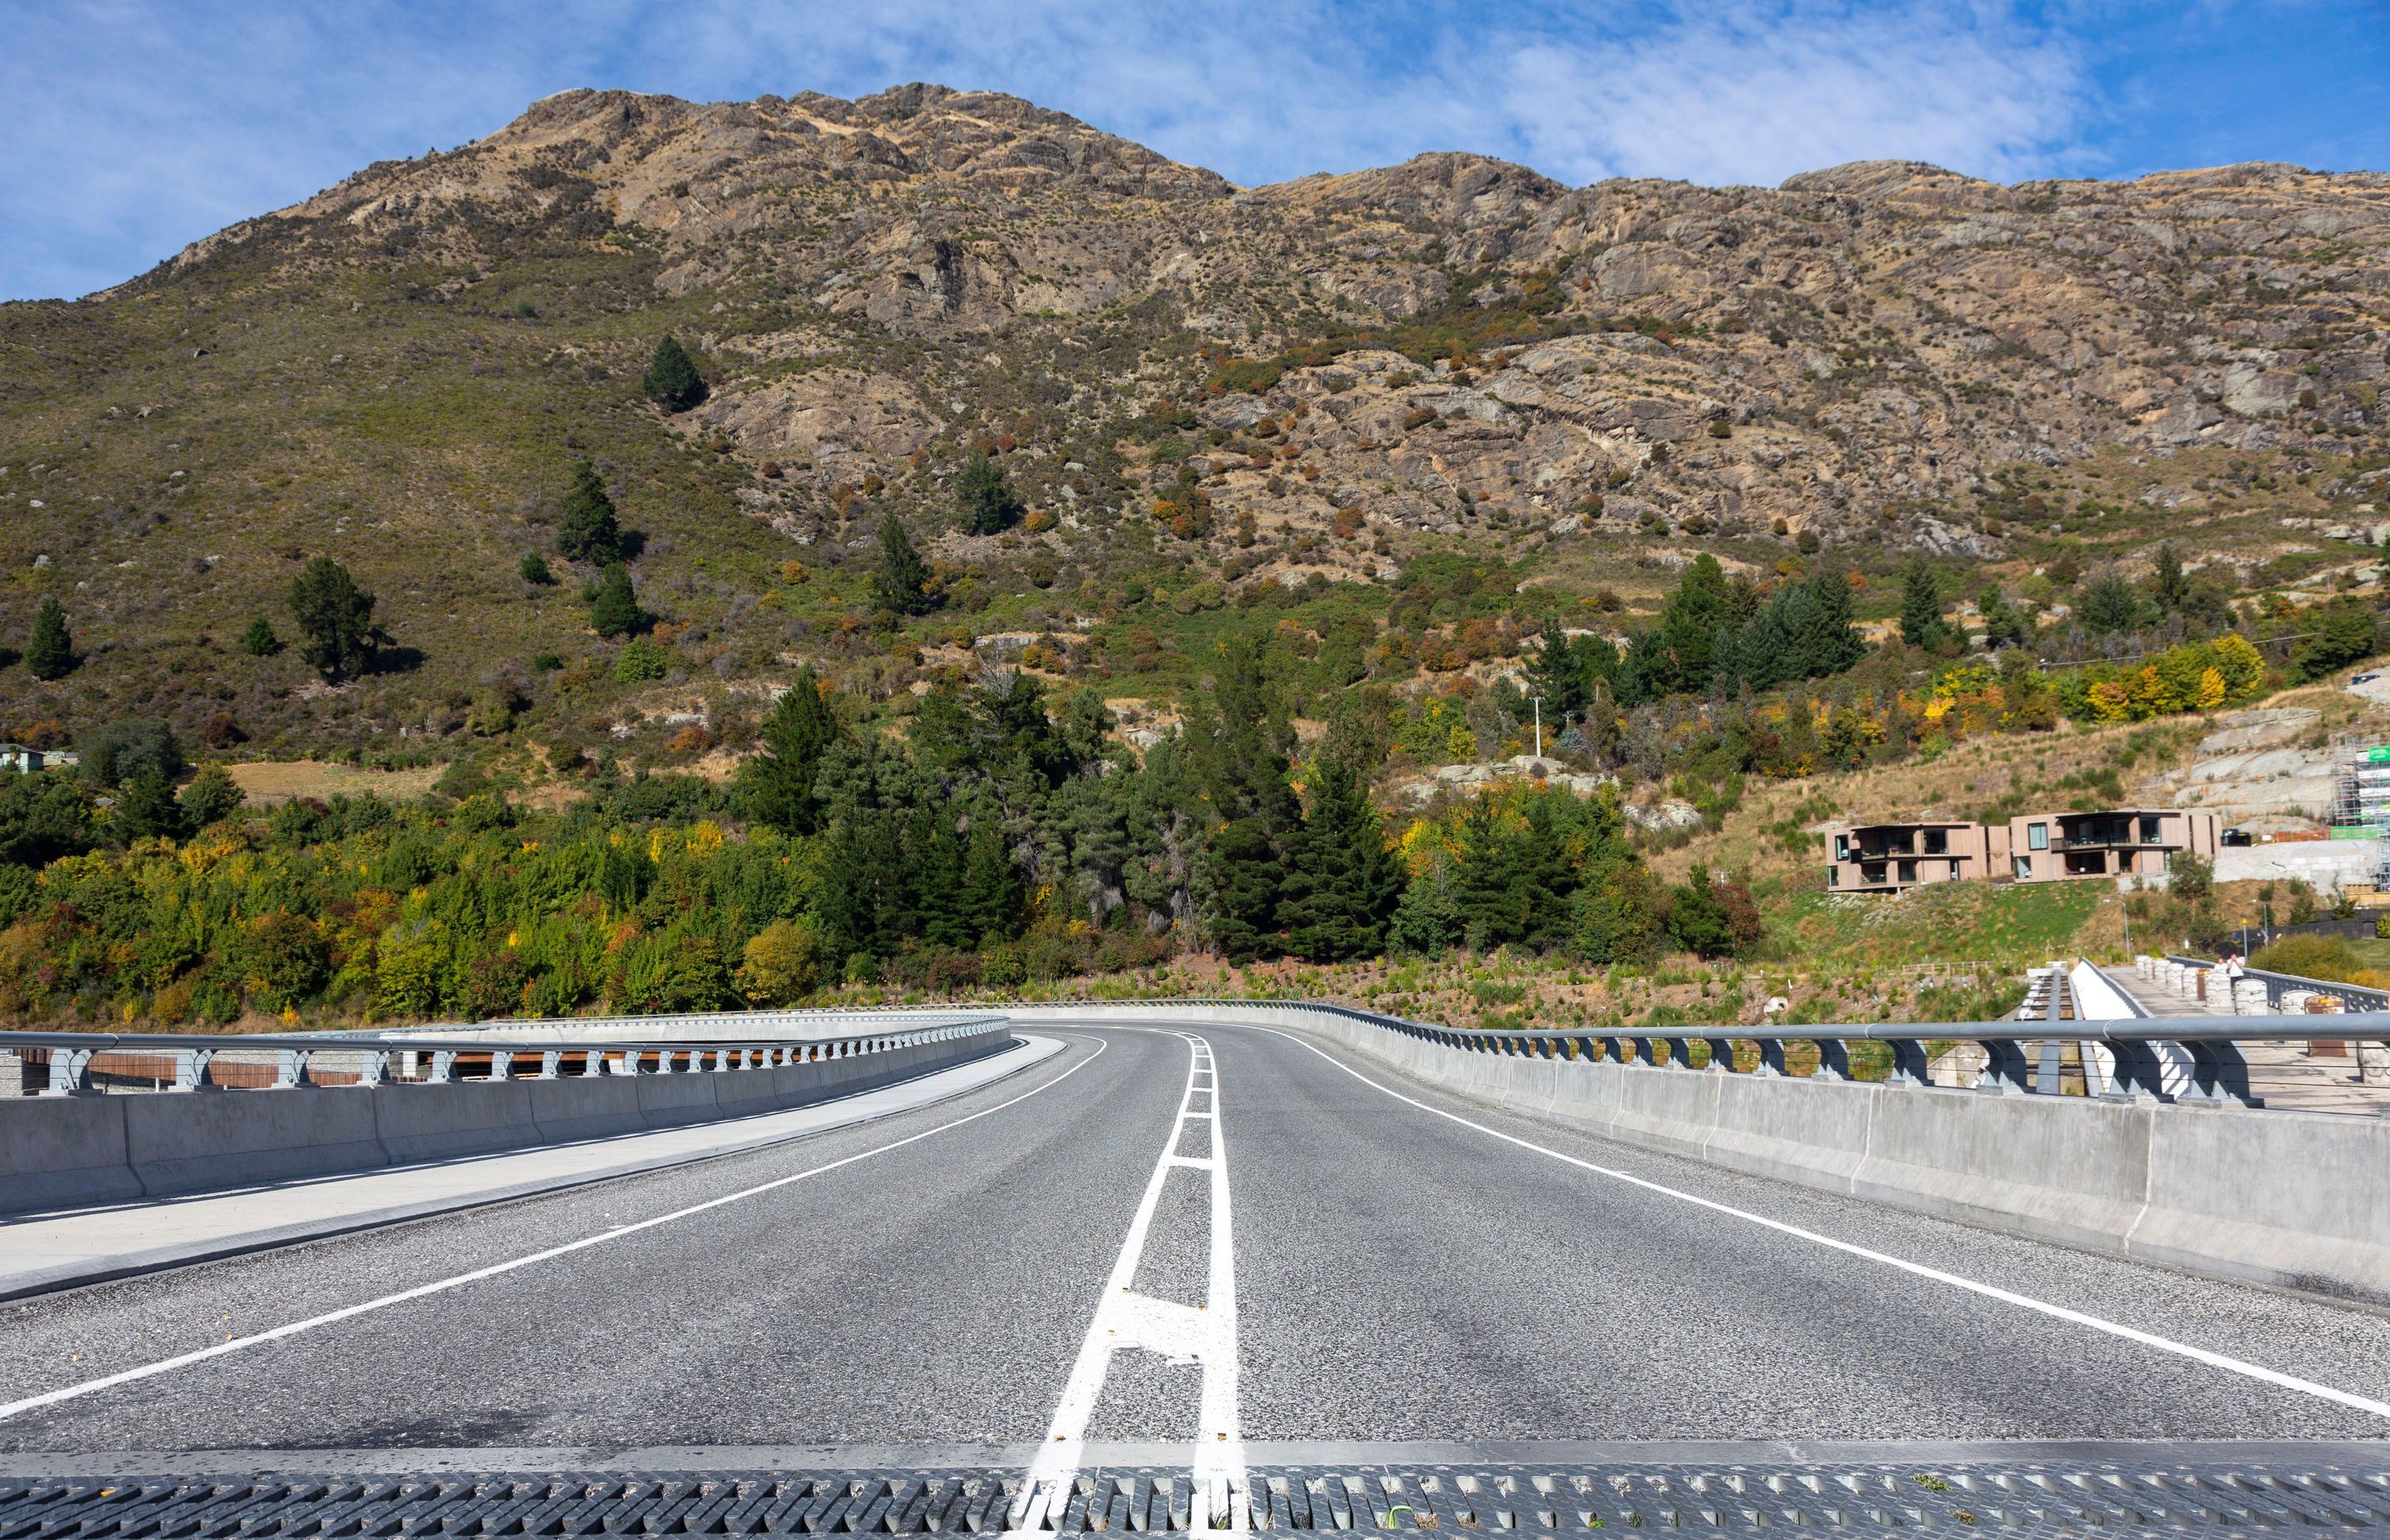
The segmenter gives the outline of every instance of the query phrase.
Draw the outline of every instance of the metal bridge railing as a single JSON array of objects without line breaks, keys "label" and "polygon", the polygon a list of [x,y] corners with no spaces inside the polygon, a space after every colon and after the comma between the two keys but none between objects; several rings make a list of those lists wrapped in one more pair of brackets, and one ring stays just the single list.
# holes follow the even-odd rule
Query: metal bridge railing
[{"label": "metal bridge railing", "polygon": [[[2319,1018],[2306,1015],[2165,1017],[2062,1021],[2018,1020],[1793,1026],[1690,1025],[1646,1028],[1488,1030],[1444,1027],[1337,1005],[1290,999],[1206,999],[1152,1003],[1239,1010],[1270,1008],[1330,1014],[1460,1051],[1516,1057],[1596,1061],[1715,1073],[1737,1073],[1736,1049],[1749,1043],[1756,1051],[1756,1076],[1786,1075],[1788,1045],[1806,1045],[1816,1051],[1815,1080],[1855,1080],[1853,1049],[1861,1044],[1882,1045],[1889,1060],[1882,1082],[1898,1086],[1930,1087],[1934,1045],[1972,1044],[1984,1050],[1985,1062],[1972,1091],[2005,1095],[2063,1095],[2048,1061],[2058,1043],[2081,1044],[2101,1051],[2104,1073],[2097,1099],[2262,1107],[2242,1044],[2303,1042],[2316,1038]],[[2333,1037],[2390,1043],[2390,1012],[2349,1013],[2331,1019]]]},{"label": "metal bridge railing", "polygon": [[161,1092],[541,1080],[585,1076],[735,1072],[892,1051],[1006,1026],[1003,1014],[869,1013],[885,1017],[874,1030],[825,1036],[732,1033],[721,1029],[762,1024],[765,1017],[792,1025],[824,1012],[626,1019],[630,1026],[683,1025],[716,1028],[706,1037],[598,1036],[564,1022],[546,1032],[534,1022],[495,1022],[474,1027],[367,1034],[183,1034],[0,1032],[0,1053],[13,1054],[26,1068],[25,1093],[71,1097],[109,1089],[137,1090],[146,1079]]}]

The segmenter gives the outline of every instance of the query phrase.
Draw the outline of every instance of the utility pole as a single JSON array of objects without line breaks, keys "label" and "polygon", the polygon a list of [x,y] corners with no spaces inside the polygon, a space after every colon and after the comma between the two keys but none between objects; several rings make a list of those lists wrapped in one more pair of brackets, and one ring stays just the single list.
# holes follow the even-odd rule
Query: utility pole
[{"label": "utility pole", "polygon": [[1535,709],[1535,732],[1536,756],[1539,761],[1542,757],[1540,728],[1540,696],[1533,699]]}]

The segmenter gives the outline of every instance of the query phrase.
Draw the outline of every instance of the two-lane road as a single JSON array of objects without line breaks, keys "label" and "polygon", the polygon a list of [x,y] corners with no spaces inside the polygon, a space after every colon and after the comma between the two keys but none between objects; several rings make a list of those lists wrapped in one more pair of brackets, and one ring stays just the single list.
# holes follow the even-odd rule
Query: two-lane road
[{"label": "two-lane road", "polygon": [[1179,1032],[1059,1026],[1067,1052],[961,1098],[792,1144],[477,1212],[0,1306],[0,1451],[829,1445],[874,1451],[1140,1441],[1233,1451],[1251,1442],[2390,1438],[2390,1318],[1970,1229],[1628,1149],[1446,1095],[1344,1051],[1260,1028],[1222,1024]]}]

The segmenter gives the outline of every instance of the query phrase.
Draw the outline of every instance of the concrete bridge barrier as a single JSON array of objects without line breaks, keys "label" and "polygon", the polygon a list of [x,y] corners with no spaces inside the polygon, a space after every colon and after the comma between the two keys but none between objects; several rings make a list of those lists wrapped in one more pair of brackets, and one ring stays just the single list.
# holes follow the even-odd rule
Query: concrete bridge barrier
[{"label": "concrete bridge barrier", "polygon": [[1544,1114],[1621,1142],[2003,1231],[2209,1275],[2390,1305],[2390,1118],[2254,1110],[2233,1105],[2040,1095],[1679,1068],[1471,1049],[1432,1041],[1386,1018],[1296,1004],[1226,1002],[1014,1008],[1013,1019],[1197,1026],[1207,1021],[1273,1026],[1337,1046],[1442,1087],[1517,1110]]},{"label": "concrete bridge barrier", "polygon": [[1001,1049],[1012,1040],[1008,1023],[992,1016],[958,1030],[911,1033],[893,1028],[891,1046],[766,1067],[417,1084],[398,1082],[254,1090],[18,1097],[0,1107],[0,1213],[175,1195],[347,1173],[733,1118],[803,1106],[955,1066]]}]

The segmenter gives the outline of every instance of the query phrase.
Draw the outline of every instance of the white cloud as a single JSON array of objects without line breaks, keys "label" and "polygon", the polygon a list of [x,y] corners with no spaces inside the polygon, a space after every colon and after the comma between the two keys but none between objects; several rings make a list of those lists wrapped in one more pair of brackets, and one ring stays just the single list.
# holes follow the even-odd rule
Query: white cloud
[{"label": "white cloud", "polygon": [[2050,173],[2067,159],[2082,123],[2087,73],[2071,42],[2034,32],[1999,11],[1931,6],[1855,7],[1798,6],[1763,10],[1744,7],[1676,22],[1634,39],[1580,44],[1541,39],[1521,42],[1510,58],[1505,102],[1528,157],[1550,173],[1574,182],[1617,174],[1772,186],[1792,173],[1863,159],[1913,159],[2001,181]]},{"label": "white cloud", "polygon": [[0,79],[12,115],[0,161],[0,297],[82,292],[131,276],[225,224],[302,199],[372,160],[490,133],[538,96],[573,85],[623,86],[717,100],[815,89],[853,96],[914,79],[1011,92],[1248,184],[1394,162],[1428,149],[1466,148],[1523,160],[1566,182],[1621,173],[1769,184],[1794,171],[1874,155],[1919,158],[1996,178],[2044,173],[2070,164],[2088,119],[2086,72],[2068,36],[2027,24],[2001,0],[1748,0],[1694,10],[1687,0],[1613,0],[1607,8],[1478,0],[1217,0],[1200,7],[1124,5],[1118,0],[599,0],[521,7],[448,0],[77,0],[13,11]]}]

